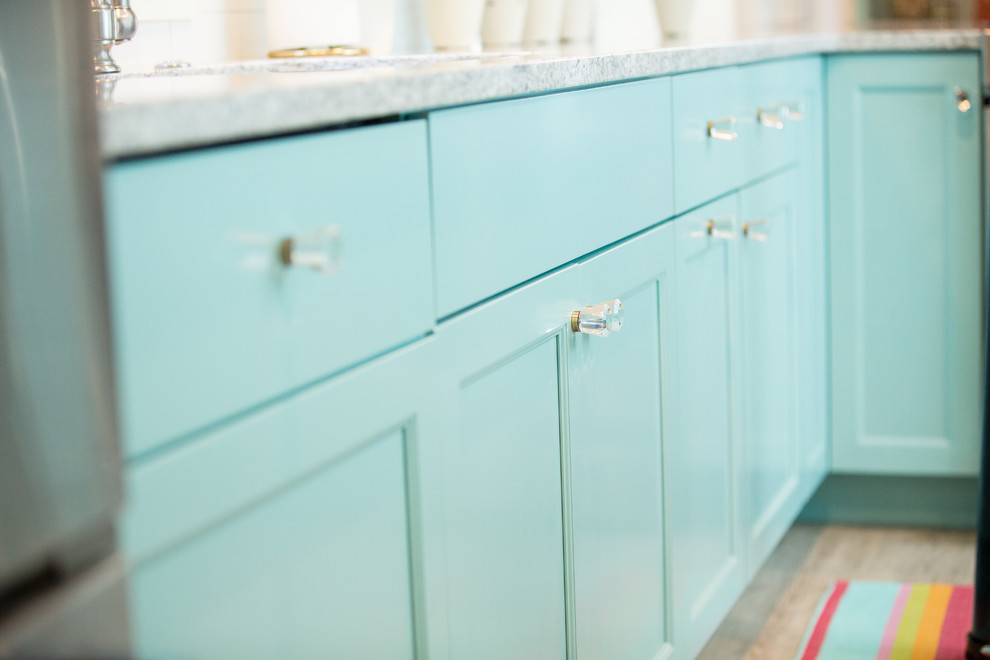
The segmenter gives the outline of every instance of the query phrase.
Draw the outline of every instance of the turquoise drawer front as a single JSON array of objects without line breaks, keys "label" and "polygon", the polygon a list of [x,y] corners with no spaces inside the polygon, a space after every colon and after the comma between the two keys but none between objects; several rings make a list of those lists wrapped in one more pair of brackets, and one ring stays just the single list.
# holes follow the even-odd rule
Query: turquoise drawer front
[{"label": "turquoise drawer front", "polygon": [[[691,209],[720,194],[738,187],[745,178],[743,169],[750,136],[754,127],[748,121],[748,105],[744,98],[743,76],[737,66],[677,76],[673,77],[673,137],[676,166],[674,171],[675,205],[678,213]],[[720,139],[708,135],[710,123],[716,135],[734,139]]]},{"label": "turquoise drawer front", "polygon": [[819,62],[817,57],[798,60],[786,60],[739,67],[730,67],[682,75],[673,77],[674,149],[677,166],[674,171],[676,212],[681,213],[796,161],[798,157],[804,110],[807,102],[796,91],[803,88],[800,82]]},{"label": "turquoise drawer front", "polygon": [[672,216],[672,152],[670,130],[670,79],[660,79],[535,98],[488,104],[432,113],[429,117],[433,181],[438,313],[443,317],[583,255]]},{"label": "turquoise drawer front", "polygon": [[751,159],[743,170],[749,180],[766,175],[795,161],[799,156],[800,138],[805,126],[809,100],[803,97],[802,91],[807,85],[802,81],[807,77],[814,77],[815,62],[820,72],[820,61],[814,57],[810,62],[802,60],[788,60],[763,63],[742,68],[752,106],[750,112],[754,119],[753,146],[748,152]]},{"label": "turquoise drawer front", "polygon": [[[125,449],[130,457],[426,333],[433,324],[433,304],[425,121],[415,121],[316,135],[288,138],[118,164],[107,175],[110,262]],[[333,273],[282,264],[279,248],[286,237],[300,237],[297,247],[325,257]]]}]

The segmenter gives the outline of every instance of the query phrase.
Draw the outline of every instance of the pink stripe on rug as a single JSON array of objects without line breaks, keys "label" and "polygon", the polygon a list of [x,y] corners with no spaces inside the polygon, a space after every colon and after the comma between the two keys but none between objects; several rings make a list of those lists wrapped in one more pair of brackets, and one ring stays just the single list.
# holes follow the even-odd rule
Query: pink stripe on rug
[{"label": "pink stripe on rug", "polygon": [[967,635],[972,624],[973,592],[973,586],[957,586],[953,591],[946,610],[937,651],[934,660],[957,660],[965,658]]},{"label": "pink stripe on rug", "polygon": [[818,655],[825,637],[828,627],[838,606],[840,600],[848,587],[848,581],[836,581],[834,589],[820,615],[803,654],[800,660],[814,660]]},{"label": "pink stripe on rug", "polygon": [[881,645],[875,660],[888,660],[891,653],[906,604],[913,587],[911,583],[902,584],[895,600],[883,634]]}]

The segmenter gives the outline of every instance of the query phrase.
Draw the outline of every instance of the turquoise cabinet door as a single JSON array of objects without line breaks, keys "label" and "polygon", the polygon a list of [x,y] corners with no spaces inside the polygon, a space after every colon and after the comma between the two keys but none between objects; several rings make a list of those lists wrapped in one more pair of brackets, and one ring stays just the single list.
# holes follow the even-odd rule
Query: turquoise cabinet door
[{"label": "turquoise cabinet door", "polygon": [[431,609],[443,581],[443,548],[430,545],[443,528],[433,489],[441,477],[434,442],[437,420],[428,382],[431,342],[422,342],[323,385],[315,387],[166,454],[131,464],[127,476],[128,503],[123,522],[123,548],[133,566],[130,583],[136,650],[141,657],[224,658],[410,658],[426,656],[431,632],[426,629],[425,612]]},{"label": "turquoise cabinet door", "polygon": [[309,478],[289,490],[138,569],[130,579],[136,644],[140,657],[225,658],[413,658],[413,644],[402,432],[396,432],[374,441],[368,448]]},{"label": "turquoise cabinet door", "polygon": [[743,367],[740,393],[745,494],[750,573],[755,573],[793,521],[803,504],[799,491],[801,467],[796,429],[795,388],[796,379],[795,252],[794,226],[797,220],[797,174],[793,168],[742,190],[740,194],[740,213],[738,295],[741,314],[740,344]]},{"label": "turquoise cabinet door", "polygon": [[741,525],[741,472],[736,447],[739,432],[732,421],[739,418],[738,403],[732,392],[739,390],[734,380],[739,372],[738,346],[733,338],[738,311],[732,283],[737,267],[738,198],[734,194],[709,204],[674,221],[676,236],[676,294],[677,362],[674,392],[674,430],[665,446],[667,457],[669,527],[673,583],[673,639],[678,658],[694,658],[743,590],[747,580],[743,529]]},{"label": "turquoise cabinet door", "polygon": [[795,255],[793,277],[795,296],[797,371],[795,388],[798,444],[802,467],[800,500],[806,501],[819,486],[830,466],[828,401],[827,336],[828,320],[826,312],[827,294],[825,257],[827,240],[825,227],[823,73],[823,58],[813,57],[796,60],[789,69],[788,86],[792,93],[788,97],[801,115],[784,120],[798,130],[797,206],[794,226]]},{"label": "turquoise cabinet door", "polygon": [[[976,475],[980,432],[982,281],[981,148],[980,71],[977,53],[912,55],[839,56],[828,59],[829,119],[830,234],[833,468],[839,472],[935,475]],[[959,109],[955,89],[965,90],[975,105],[965,113]]]},{"label": "turquoise cabinet door", "polygon": [[430,630],[444,628],[447,648],[436,658],[520,658],[545,659],[566,657],[564,502],[562,494],[562,455],[566,439],[563,403],[566,394],[565,347],[571,310],[577,308],[577,271],[572,267],[438,327],[437,337],[440,359],[431,367],[439,382],[437,394],[446,422],[438,439],[443,451],[444,537],[446,564],[446,620],[431,620]]},{"label": "turquoise cabinet door", "polygon": [[604,338],[572,333],[568,341],[571,501],[576,642],[577,657],[584,659],[656,659],[671,649],[665,599],[667,595],[662,442],[667,433],[666,390],[661,387],[672,355],[674,228],[670,223],[581,265],[583,300],[593,304],[620,297],[625,308],[623,329]]}]

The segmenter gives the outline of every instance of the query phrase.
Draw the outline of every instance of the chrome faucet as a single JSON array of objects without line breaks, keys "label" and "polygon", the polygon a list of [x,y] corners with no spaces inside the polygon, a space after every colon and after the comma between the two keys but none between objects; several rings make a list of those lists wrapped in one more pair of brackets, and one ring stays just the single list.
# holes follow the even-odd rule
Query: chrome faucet
[{"label": "chrome faucet", "polygon": [[110,50],[115,45],[130,40],[134,36],[137,26],[136,18],[130,7],[130,0],[91,0],[92,15],[95,26],[94,66],[96,74],[116,73],[120,72],[120,66],[113,60]]}]

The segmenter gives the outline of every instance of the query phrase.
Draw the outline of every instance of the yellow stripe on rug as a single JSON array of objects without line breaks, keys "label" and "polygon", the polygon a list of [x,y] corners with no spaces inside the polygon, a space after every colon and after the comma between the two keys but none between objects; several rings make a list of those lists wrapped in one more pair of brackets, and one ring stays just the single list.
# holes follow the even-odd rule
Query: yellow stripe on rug
[{"label": "yellow stripe on rug", "polygon": [[952,585],[934,584],[930,590],[924,612],[921,618],[912,654],[909,660],[934,660],[937,652],[944,618],[953,590]]},{"label": "yellow stripe on rug", "polygon": [[901,622],[889,658],[891,660],[911,660],[914,644],[931,587],[931,584],[917,584],[913,588],[904,609]]}]

